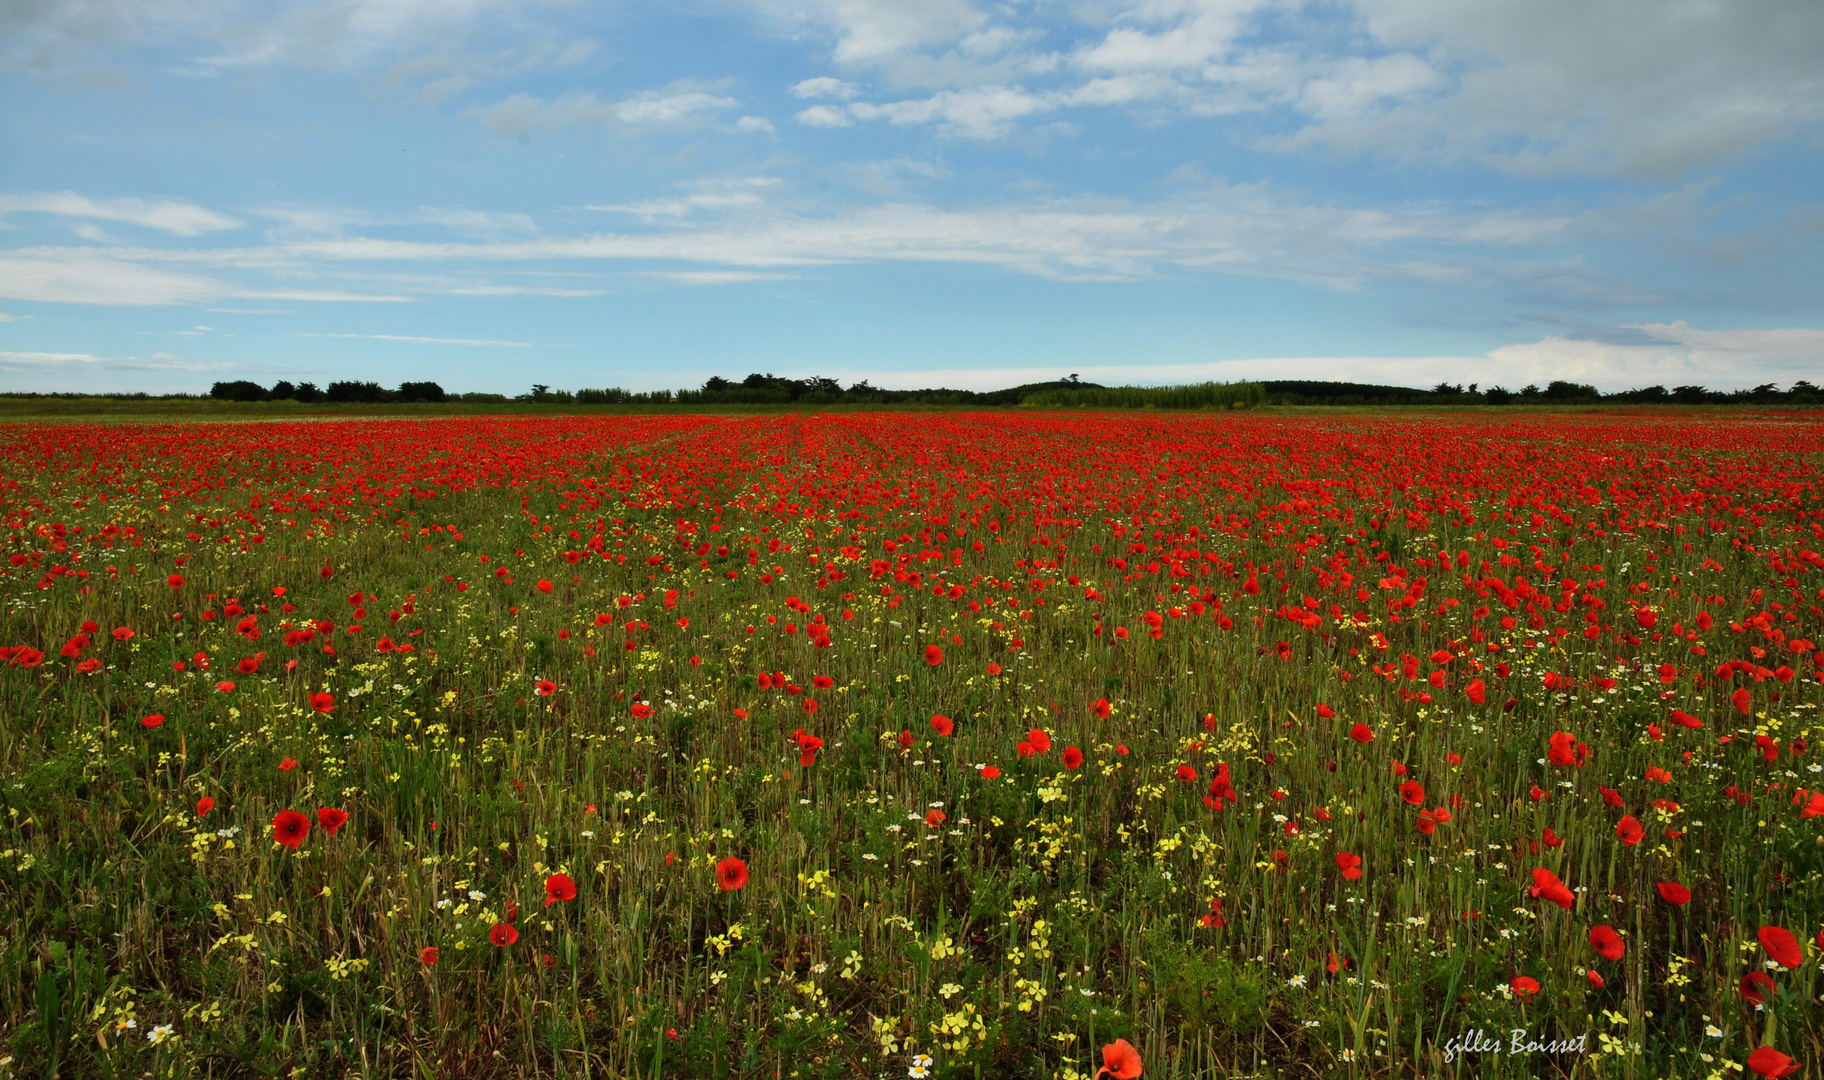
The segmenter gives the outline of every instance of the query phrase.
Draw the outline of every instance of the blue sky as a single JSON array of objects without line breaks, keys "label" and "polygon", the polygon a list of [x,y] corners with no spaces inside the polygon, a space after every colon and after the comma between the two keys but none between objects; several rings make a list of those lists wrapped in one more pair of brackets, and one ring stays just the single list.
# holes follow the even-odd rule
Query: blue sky
[{"label": "blue sky", "polygon": [[450,390],[685,386],[753,371],[984,389],[1065,375],[1142,384],[1253,377],[1521,386],[1563,377],[1611,389],[1695,383],[1724,388],[1824,378],[1824,6],[1810,0],[1268,2],[1264,0],[709,0],[599,4],[489,0],[19,0],[0,14],[0,386],[23,390],[204,390],[215,380],[437,380]]}]

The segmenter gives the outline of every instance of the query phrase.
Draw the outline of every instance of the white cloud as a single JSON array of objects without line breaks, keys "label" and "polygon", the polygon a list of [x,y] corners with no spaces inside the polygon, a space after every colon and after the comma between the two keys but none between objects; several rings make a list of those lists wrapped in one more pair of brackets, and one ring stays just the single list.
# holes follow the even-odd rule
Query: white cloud
[{"label": "white cloud", "polygon": [[1150,72],[1140,72],[1092,79],[1061,95],[1059,99],[1061,104],[1076,106],[1117,106],[1169,97],[1187,97],[1188,93],[1183,85],[1168,75]]},{"label": "white cloud", "polygon": [[745,271],[639,271],[638,276],[661,279],[682,285],[719,285],[761,281],[797,280],[798,276],[794,274]]},{"label": "white cloud", "polygon": [[916,50],[953,44],[984,25],[988,16],[966,0],[749,0],[759,8],[791,24],[813,27],[834,34],[837,39],[833,55],[838,63],[846,65],[876,64]]},{"label": "white cloud", "polygon": [[804,80],[791,87],[790,91],[794,96],[812,99],[830,97],[846,100],[851,100],[860,94],[860,88],[854,84],[831,77],[817,77]]},{"label": "white cloud", "polygon": [[543,287],[494,285],[470,285],[444,290],[451,295],[488,296],[516,296],[525,295],[570,298],[588,297],[602,295],[605,290]]},{"label": "white cloud", "polygon": [[854,122],[845,110],[839,107],[828,105],[816,105],[801,111],[794,116],[799,123],[809,126],[831,128],[850,126]]},{"label": "white cloud", "polygon": [[734,99],[701,92],[669,93],[658,91],[647,91],[621,102],[617,107],[617,114],[621,122],[629,124],[674,124],[692,117],[696,114],[732,107],[738,103]]},{"label": "white cloud", "polygon": [[220,0],[149,3],[138,0],[25,0],[0,6],[0,65],[50,71],[104,71],[120,54],[139,49],[164,59],[173,55],[183,58],[167,65],[166,73],[207,78],[224,69],[297,65],[335,69],[370,63],[400,51],[430,49],[462,42],[481,25],[508,15],[523,25],[525,13],[541,5],[515,0]]},{"label": "white cloud", "polygon": [[1824,367],[1824,328],[1708,330],[1694,328],[1682,320],[1667,324],[1633,324],[1622,328],[1638,332],[1634,340],[1593,340],[1585,337],[1557,336],[1496,349],[1488,355],[1513,383],[1542,383],[1555,379],[1592,383],[1607,392],[1649,385],[1705,385],[1714,389],[1730,389],[1770,382],[1783,386],[1799,378],[1814,378]]},{"label": "white cloud", "polygon": [[487,129],[506,136],[563,127],[676,126],[739,103],[734,99],[679,85],[663,90],[645,91],[617,102],[598,101],[593,94],[573,93],[548,101],[520,92],[474,112]]},{"label": "white cloud", "polygon": [[0,195],[0,216],[17,213],[42,213],[100,221],[116,222],[154,229],[176,236],[189,237],[240,227],[242,223],[238,220],[182,200],[128,198],[92,199],[70,191],[55,193]]},{"label": "white cloud", "polygon": [[532,218],[524,213],[507,213],[473,210],[457,207],[426,207],[420,208],[409,220],[442,227],[458,233],[477,236],[536,234],[538,229]]},{"label": "white cloud", "polygon": [[1558,336],[1497,348],[1484,355],[1375,356],[1291,356],[1255,357],[1203,363],[928,369],[883,375],[874,371],[834,372],[847,379],[866,377],[881,389],[912,389],[941,386],[986,391],[1078,373],[1083,380],[1109,385],[1179,385],[1199,382],[1279,379],[1357,382],[1427,388],[1444,381],[1516,388],[1559,380],[1593,384],[1607,393],[1649,385],[1698,385],[1728,390],[1771,382],[1783,388],[1800,378],[1814,378],[1824,362],[1824,329],[1699,330],[1681,322],[1624,327],[1632,336],[1659,339],[1646,343],[1609,343]]},{"label": "white cloud", "polygon": [[626,204],[591,204],[584,207],[591,211],[633,214],[651,220],[680,218],[697,210],[726,211],[751,209],[764,203],[760,193],[783,184],[779,178],[764,176],[745,177],[694,181],[681,186],[694,190],[691,194]]},{"label": "white cloud", "polygon": [[[1519,173],[1610,172],[1653,178],[1675,177],[1824,122],[1824,86],[1815,57],[1824,54],[1824,7],[1813,0],[1768,0],[1750,5],[1671,0],[1647,18],[1631,0],[1591,0],[1542,16],[1536,6],[1511,0],[1440,5],[1430,0],[1353,0],[1322,8],[1289,0],[1092,0],[1041,10],[947,2],[868,0],[754,0],[776,13],[838,34],[837,63],[879,69],[890,81],[990,101],[995,94],[1022,93],[1017,114],[946,121],[953,134],[1000,134],[1035,112],[1081,107],[1155,108],[1183,118],[1281,110],[1294,124],[1291,133],[1255,142],[1262,150],[1297,151],[1313,148],[1450,163],[1473,162]],[[940,93],[925,101],[818,108],[799,113],[800,123],[842,127],[857,118],[929,123],[956,106]],[[854,100],[854,84],[824,76],[797,84],[799,96]],[[1026,91],[1005,89],[1051,71],[1075,73],[1080,79]],[[1063,52],[1036,52],[1040,40],[1061,33],[1083,35]]]},{"label": "white cloud", "polygon": [[1299,91],[1298,105],[1300,110],[1323,122],[1343,121],[1357,117],[1388,99],[1401,97],[1437,86],[1441,80],[1437,72],[1424,61],[1408,53],[1373,58],[1347,57],[1334,62],[1322,75],[1309,79]]},{"label": "white cloud", "polygon": [[756,116],[743,116],[734,124],[737,131],[745,133],[774,133],[776,129],[772,122],[764,118]]},{"label": "white cloud", "polygon": [[9,323],[32,318],[30,315],[16,315],[4,312],[0,312],[0,323]]},{"label": "white cloud", "polygon": [[349,339],[363,339],[406,343],[452,345],[470,347],[505,348],[525,349],[541,347],[534,343],[513,341],[449,338],[379,334],[335,333],[319,333],[297,332],[295,336],[322,338]]},{"label": "white cloud", "polygon": [[0,351],[0,369],[20,372],[75,371],[197,371],[230,368],[233,364],[196,362],[168,353],[155,353],[150,358],[127,357],[107,357],[84,353]]},{"label": "white cloud", "polygon": [[[411,297],[354,293],[338,290],[283,288],[258,289],[209,277],[146,266],[142,262],[176,257],[180,262],[198,253],[145,250],[115,253],[86,249],[34,249],[27,251],[0,252],[0,297],[29,301],[117,306],[158,306],[204,303],[233,297],[328,302],[406,302]],[[234,253],[223,253],[227,262],[235,261]],[[264,259],[269,262],[277,256],[268,253]]]},{"label": "white cloud", "polygon": [[[1138,205],[1121,202],[1069,201],[950,210],[918,204],[890,204],[821,217],[794,216],[753,204],[750,180],[710,187],[682,197],[601,208],[640,214],[661,227],[650,231],[468,243],[433,243],[365,237],[304,240],[229,255],[236,264],[317,265],[413,261],[440,264],[544,260],[665,260],[753,268],[868,262],[942,262],[990,265],[1062,279],[1140,279],[1178,268],[1277,277],[1353,289],[1376,277],[1437,277],[1436,262],[1413,257],[1412,250],[1442,243],[1495,250],[1561,239],[1571,219],[1501,211],[1465,213],[1428,205],[1413,209],[1373,210],[1303,203],[1263,187],[1215,184],[1178,200]],[[716,225],[689,221],[685,214],[701,204],[739,211]]]},{"label": "white cloud", "polygon": [[846,168],[853,176],[856,187],[875,194],[891,194],[917,182],[946,179],[953,175],[948,166],[940,161],[927,161],[904,157],[848,163]]},{"label": "white cloud", "polygon": [[1824,119],[1824,85],[1816,59],[1824,53],[1824,6],[1808,0],[1779,0],[1750,4],[1671,0],[1648,13],[1627,0],[1596,0],[1555,8],[1545,17],[1535,5],[1513,2],[1441,5],[1425,0],[1355,0],[1365,29],[1381,47],[1421,55],[1432,68],[1450,74],[1443,92],[1392,105],[1372,115],[1324,116],[1287,146],[1312,145],[1413,158],[1475,161],[1514,172],[1546,175],[1572,171],[1599,171],[1654,178],[1677,177]]},{"label": "white cloud", "polygon": [[1113,72],[1154,71],[1193,71],[1225,58],[1250,28],[1250,19],[1267,4],[1267,0],[1143,0],[1130,6],[1117,17],[1120,24],[1109,30],[1099,43],[1077,48],[1071,58],[1074,65],[1084,70]]},{"label": "white cloud", "polygon": [[978,139],[996,138],[1010,130],[1014,121],[1055,107],[1055,99],[1032,95],[1018,87],[986,86],[954,91],[942,91],[926,99],[880,104],[857,102],[849,106],[850,114],[861,120],[884,119],[896,126],[935,123],[945,132]]},{"label": "white cloud", "polygon": [[[1702,211],[1695,193],[1597,214],[1454,207],[1437,202],[1379,209],[1304,201],[1266,185],[1233,185],[1185,172],[1176,197],[1146,202],[1021,196],[1019,201],[954,209],[906,201],[821,214],[805,213],[776,176],[753,176],[697,180],[664,197],[588,209],[635,216],[645,227],[562,235],[520,231],[473,241],[430,241],[355,234],[288,236],[261,246],[226,248],[37,248],[0,252],[0,295],[23,300],[123,305],[204,303],[243,298],[313,301],[401,301],[412,295],[595,295],[593,284],[527,279],[525,269],[489,272],[493,281],[460,277],[488,264],[657,262],[698,264],[706,272],[770,270],[816,265],[911,262],[993,266],[1063,280],[1136,280],[1170,274],[1213,272],[1294,280],[1350,291],[1387,278],[1514,289],[1531,304],[1567,297],[1578,304],[1637,306],[1658,300],[1623,282],[1611,281],[1556,253],[1616,228],[1627,231]],[[903,158],[849,165],[858,187],[889,193],[911,181],[947,177],[945,165]],[[407,276],[379,267],[421,265]]]},{"label": "white cloud", "polygon": [[0,296],[27,301],[137,306],[197,303],[224,298],[234,292],[230,285],[207,277],[145,266],[139,263],[77,251],[42,257],[20,257],[11,253],[0,254]]}]

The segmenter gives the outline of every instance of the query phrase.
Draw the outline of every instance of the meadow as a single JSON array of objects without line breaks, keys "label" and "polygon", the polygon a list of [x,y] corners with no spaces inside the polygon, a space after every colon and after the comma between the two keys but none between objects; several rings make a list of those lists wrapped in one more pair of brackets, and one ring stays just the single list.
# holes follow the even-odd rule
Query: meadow
[{"label": "meadow", "polygon": [[1360,415],[1040,413],[521,416],[0,426],[0,1076],[797,1078],[1686,1077],[1818,1075],[1824,879],[1820,618],[1824,601],[1824,417],[1801,414]]}]

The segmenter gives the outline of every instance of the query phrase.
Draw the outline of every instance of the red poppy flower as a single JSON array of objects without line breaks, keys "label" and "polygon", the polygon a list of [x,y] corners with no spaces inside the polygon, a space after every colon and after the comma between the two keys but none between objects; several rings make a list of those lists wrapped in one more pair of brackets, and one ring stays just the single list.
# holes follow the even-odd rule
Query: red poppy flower
[{"label": "red poppy flower", "polygon": [[492,927],[489,934],[489,939],[492,944],[498,947],[504,947],[509,946],[516,942],[519,936],[518,931],[508,922],[496,922]]},{"label": "red poppy flower", "polygon": [[553,903],[573,900],[577,894],[576,884],[572,878],[565,874],[559,873],[549,876],[545,884],[547,897],[544,905],[548,907]]},{"label": "red poppy flower", "polygon": [[1197,770],[1193,767],[1187,764],[1178,766],[1176,772],[1177,778],[1182,782],[1190,783],[1196,781],[1197,777]]},{"label": "red poppy flower", "polygon": [[1773,960],[1787,968],[1796,968],[1802,965],[1804,957],[1795,935],[1776,925],[1767,925],[1760,928],[1758,936],[1761,944]]},{"label": "red poppy flower", "polygon": [[1482,706],[1486,700],[1486,685],[1480,678],[1470,681],[1465,687],[1465,693],[1473,705]]},{"label": "red poppy flower", "polygon": [[1338,853],[1335,858],[1336,863],[1345,879],[1356,880],[1363,876],[1363,872],[1360,868],[1362,860],[1359,856],[1347,853]]},{"label": "red poppy flower", "polygon": [[730,857],[722,860],[716,865],[716,871],[718,887],[723,891],[730,892],[743,888],[749,882],[749,872],[746,863],[738,858]]},{"label": "red poppy flower", "polygon": [[1372,731],[1366,724],[1356,723],[1350,730],[1350,738],[1359,743],[1371,743],[1375,737]]},{"label": "red poppy flower", "polygon": [[164,723],[166,718],[161,714],[151,714],[142,718],[141,725],[149,729],[159,727]]},{"label": "red poppy flower", "polygon": [[1676,906],[1682,906],[1689,902],[1691,895],[1690,891],[1681,884],[1673,882],[1661,882],[1656,884],[1657,891],[1665,901]]},{"label": "red poppy flower", "polygon": [[295,852],[307,836],[310,828],[310,820],[304,815],[294,810],[287,809],[279,812],[272,821],[272,833],[275,841],[286,846]]},{"label": "red poppy flower", "polygon": [[1610,961],[1621,960],[1625,953],[1625,942],[1614,928],[1606,924],[1593,927],[1589,935],[1589,943],[1597,952]]},{"label": "red poppy flower", "polygon": [[335,699],[331,694],[324,692],[310,694],[309,702],[314,712],[325,713],[333,712],[336,708]]},{"label": "red poppy flower", "polygon": [[[997,778],[1001,775],[1001,771],[996,766],[990,765],[986,765],[980,769],[979,774],[982,778],[991,780]],[[1821,936],[1824,936],[1824,932],[1821,932]]]},{"label": "red poppy flower", "polygon": [[1130,752],[1129,748],[1124,744],[1117,744],[1115,748],[1116,753],[1121,756],[1127,756]]},{"label": "red poppy flower", "polygon": [[1636,818],[1630,815],[1624,815],[1617,824],[1616,833],[1621,842],[1626,846],[1634,846],[1639,844],[1644,836],[1644,828]]},{"label": "red poppy flower", "polygon": [[933,715],[930,720],[930,724],[934,731],[941,736],[951,736],[954,730],[954,722],[948,717],[941,715]]},{"label": "red poppy flower", "polygon": [[1587,978],[1592,988],[1600,990],[1606,986],[1606,981],[1601,974],[1593,969],[1586,971]]},{"label": "red poppy flower", "polygon": [[812,682],[813,688],[818,689],[830,689],[834,687],[834,681],[832,677],[818,675],[813,677]]},{"label": "red poppy flower", "polygon": [[926,816],[925,821],[926,825],[931,828],[937,828],[943,825],[948,818],[942,809],[932,809]]},{"label": "red poppy flower", "polygon": [[1747,1058],[1747,1066],[1757,1074],[1770,1080],[1788,1076],[1801,1068],[1800,1063],[1768,1046],[1762,1046],[1753,1051]]},{"label": "red poppy flower", "polygon": [[1111,711],[1111,703],[1105,698],[1099,698],[1092,707],[1094,713],[1098,718],[1105,719],[1109,718]]},{"label": "red poppy flower", "polygon": [[1026,741],[1030,743],[1035,753],[1042,754],[1047,753],[1052,745],[1048,733],[1037,729],[1031,729],[1028,734]]},{"label": "red poppy flower", "polygon": [[318,821],[330,837],[334,837],[339,829],[348,821],[350,814],[338,808],[318,808],[317,815]]},{"label": "red poppy flower", "polygon": [[1083,759],[1083,755],[1079,748],[1072,746],[1064,750],[1062,756],[1062,762],[1067,769],[1074,770],[1081,766]]},{"label": "red poppy flower", "polygon": [[1142,1075],[1142,1063],[1138,1051],[1124,1039],[1117,1039],[1114,1043],[1105,1045],[1102,1050],[1104,1062],[1096,1077],[1106,1074],[1119,1080],[1132,1080]]},{"label": "red poppy flower", "polygon": [[1529,893],[1535,898],[1542,898],[1554,903],[1567,910],[1574,906],[1575,896],[1556,874],[1542,867],[1535,869],[1532,873],[1535,883]]},{"label": "red poppy flower", "polygon": [[1524,1001],[1528,1001],[1541,990],[1540,984],[1529,976],[1520,976],[1513,979],[1510,985],[1513,992]]},{"label": "red poppy flower", "polygon": [[288,757],[284,757],[278,767],[282,771],[291,771],[299,768],[299,764],[295,759]]},{"label": "red poppy flower", "polygon": [[1673,709],[1669,718],[1672,723],[1682,727],[1693,729],[1701,728],[1704,724],[1691,714]]},{"label": "red poppy flower", "polygon": [[548,680],[539,680],[535,687],[535,691],[538,696],[545,697],[551,696],[555,694],[557,687],[555,683]]},{"label": "red poppy flower", "polygon": [[942,663],[944,656],[942,649],[938,645],[932,644],[925,647],[925,660],[928,665],[936,666]]},{"label": "red poppy flower", "polygon": [[1753,971],[1743,976],[1739,985],[1740,992],[1750,1003],[1758,1005],[1764,1004],[1766,995],[1776,992],[1776,984],[1770,975],[1760,971]]},{"label": "red poppy flower", "polygon": [[436,947],[428,946],[421,949],[420,954],[421,963],[425,966],[435,966],[440,958],[440,950]]},{"label": "red poppy flower", "polygon": [[1408,780],[1400,785],[1399,790],[1402,798],[1410,805],[1421,805],[1425,798],[1425,792],[1422,786],[1416,780]]},{"label": "red poppy flower", "polygon": [[909,749],[913,746],[915,739],[910,729],[901,731],[897,741],[902,749]]},{"label": "red poppy flower", "polygon": [[135,636],[135,632],[130,628],[122,626],[115,628],[112,632],[112,636],[118,641],[125,642],[130,640]]},{"label": "red poppy flower", "polygon": [[173,573],[167,579],[167,585],[172,589],[180,589],[185,583],[185,579],[180,575]]},{"label": "red poppy flower", "polygon": [[232,693],[236,688],[236,684],[231,681],[221,681],[216,684],[216,688],[219,692],[226,693]]},{"label": "red poppy flower", "polygon": [[990,662],[986,666],[986,673],[991,676],[997,676],[1002,673],[1002,668],[998,663]]},{"label": "red poppy flower", "polygon": [[196,807],[196,813],[199,818],[205,817],[209,814],[216,804],[212,797],[204,796],[198,800]]},{"label": "red poppy flower", "polygon": [[652,706],[644,702],[636,702],[630,706],[630,714],[636,720],[643,720],[647,718],[652,714],[653,710]]},{"label": "red poppy flower", "polygon": [[541,578],[537,583],[536,588],[542,593],[551,593],[554,587],[552,582]]},{"label": "red poppy flower", "polygon": [[[1326,704],[1319,704],[1316,709],[1317,715],[1322,719],[1329,719],[1333,718],[1335,714],[1333,709]],[[1206,721],[1213,719],[1213,717],[1206,717]]]}]

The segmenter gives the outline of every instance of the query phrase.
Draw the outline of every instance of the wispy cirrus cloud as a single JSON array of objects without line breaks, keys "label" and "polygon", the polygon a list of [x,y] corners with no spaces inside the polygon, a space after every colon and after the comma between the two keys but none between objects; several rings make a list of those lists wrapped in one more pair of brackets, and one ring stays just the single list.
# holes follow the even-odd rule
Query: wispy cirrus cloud
[{"label": "wispy cirrus cloud", "polygon": [[[150,261],[201,261],[196,254],[152,249],[131,250],[40,248],[0,253],[0,297],[26,301],[113,306],[161,306],[208,303],[226,299],[269,299],[314,302],[408,302],[414,298],[396,294],[366,293],[341,289],[319,289],[254,285],[146,264]],[[204,259],[240,262],[232,252],[201,253]],[[268,264],[283,260],[279,252],[267,252],[248,260]]]},{"label": "wispy cirrus cloud", "polygon": [[454,338],[382,334],[300,332],[294,336],[337,339],[357,339],[416,344],[450,345],[468,347],[492,348],[529,349],[542,347],[535,343],[515,341]]},{"label": "wispy cirrus cloud", "polygon": [[224,362],[200,362],[170,353],[155,353],[148,357],[120,357],[71,352],[0,351],[0,370],[41,373],[46,372],[109,371],[138,372],[197,372],[226,369],[235,366]]},{"label": "wispy cirrus cloud", "polygon": [[[1563,242],[1579,224],[1577,216],[1496,209],[1454,210],[1431,205],[1386,209],[1306,202],[1268,186],[1209,183],[1174,199],[1141,203],[1128,200],[1052,199],[954,209],[906,201],[817,214],[768,201],[786,186],[778,178],[763,176],[691,182],[679,196],[589,208],[638,216],[646,229],[459,241],[400,239],[358,234],[294,235],[263,245],[228,248],[35,248],[0,254],[0,295],[29,300],[130,304],[197,303],[228,298],[398,300],[427,295],[594,294],[588,284],[448,280],[451,274],[480,266],[649,262],[694,264],[711,272],[870,263],[943,263],[990,266],[1062,280],[1138,280],[1174,273],[1213,272],[1285,279],[1351,290],[1378,278],[1438,280],[1450,275],[1501,279],[1501,260],[1519,252],[1530,276],[1539,273],[1531,248]],[[348,286],[299,288],[300,277],[323,283],[389,281],[408,291],[366,292]],[[1469,248],[1482,252],[1479,266],[1447,265],[1436,254]],[[385,268],[412,264],[427,272],[415,280],[391,277]]]},{"label": "wispy cirrus cloud", "polygon": [[26,213],[47,214],[70,218],[121,223],[152,229],[181,237],[190,237],[242,227],[240,220],[181,199],[133,198],[90,198],[71,191],[0,195],[0,217]]},{"label": "wispy cirrus cloud", "polygon": [[571,93],[549,100],[519,92],[472,113],[483,126],[496,134],[515,135],[560,128],[668,127],[695,122],[739,104],[735,98],[718,95],[686,81],[661,90],[644,91],[617,101],[603,101],[588,93]]}]

